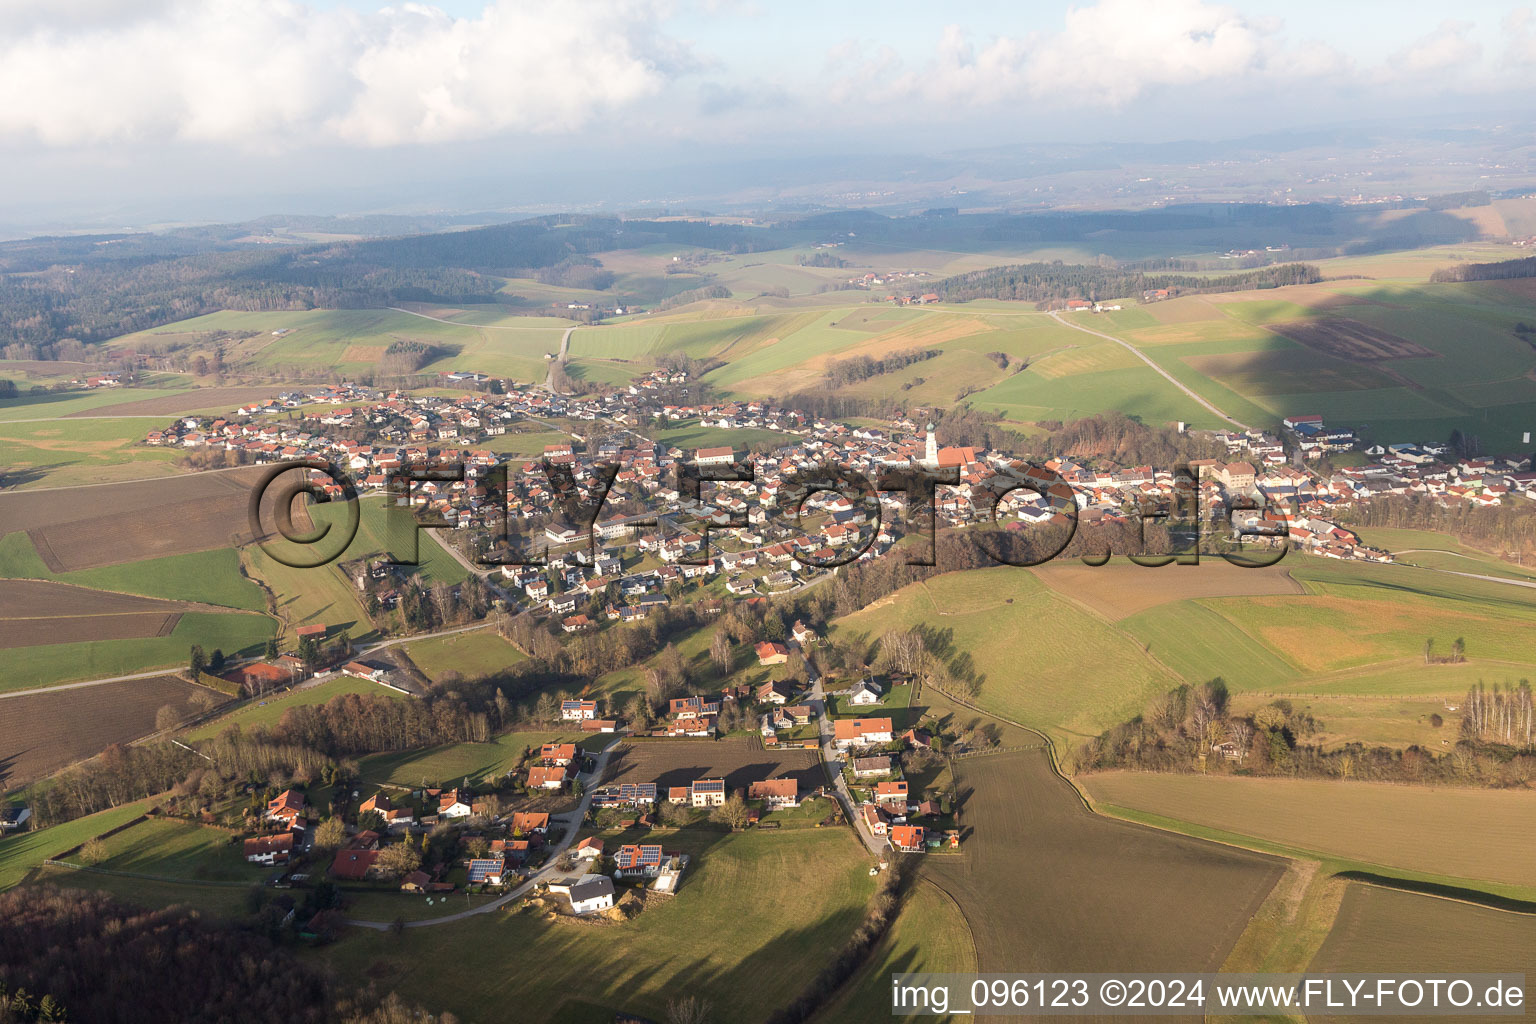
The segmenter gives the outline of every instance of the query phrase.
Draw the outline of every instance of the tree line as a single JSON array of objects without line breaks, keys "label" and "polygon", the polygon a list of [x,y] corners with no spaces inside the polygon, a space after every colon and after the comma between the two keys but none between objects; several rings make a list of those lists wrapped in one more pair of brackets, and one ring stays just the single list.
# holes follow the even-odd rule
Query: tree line
[{"label": "tree line", "polygon": [[[1201,770],[1249,775],[1370,780],[1409,783],[1521,788],[1536,776],[1536,748],[1530,744],[1530,686],[1524,682],[1503,692],[1474,688],[1463,711],[1461,737],[1444,755],[1414,744],[1404,749],[1351,742],[1329,750],[1307,740],[1325,725],[1283,698],[1241,715],[1231,710],[1226,683],[1219,678],[1197,686],[1182,686],[1153,700],[1141,715],[1107,730],[1075,751],[1080,771],[1120,769],[1184,772]],[[1442,715],[1432,716],[1431,727],[1444,727]]]},{"label": "tree line", "polygon": [[1431,283],[1462,283],[1466,282],[1526,278],[1536,276],[1536,256],[1486,263],[1461,264],[1433,271],[1430,278]]},{"label": "tree line", "polygon": [[939,356],[939,350],[914,348],[899,351],[877,359],[864,355],[829,362],[826,368],[827,381],[834,388],[843,386],[897,371],[906,367]]},{"label": "tree line", "polygon": [[1095,266],[1054,263],[1030,263],[975,271],[940,280],[931,289],[947,300],[994,299],[1029,301],[1042,305],[1070,299],[1094,301],[1138,295],[1146,291],[1167,289],[1170,293],[1200,293],[1274,288],[1286,285],[1314,283],[1323,279],[1315,265],[1296,263],[1261,268],[1237,274],[1206,277],[1184,274],[1157,274]]}]

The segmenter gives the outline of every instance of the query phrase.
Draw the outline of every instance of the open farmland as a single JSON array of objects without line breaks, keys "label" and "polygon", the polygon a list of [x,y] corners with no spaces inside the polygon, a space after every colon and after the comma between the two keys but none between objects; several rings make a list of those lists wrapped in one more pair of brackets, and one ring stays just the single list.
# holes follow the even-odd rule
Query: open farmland
[{"label": "open farmland", "polygon": [[1307,346],[1346,360],[1365,362],[1407,358],[1434,358],[1438,353],[1368,324],[1345,318],[1328,318],[1311,321],[1271,324],[1271,329]]},{"label": "open farmland", "polygon": [[208,652],[218,648],[230,657],[259,655],[274,632],[274,622],[266,616],[240,612],[184,612],[169,635],[101,641],[91,640],[10,648],[6,652],[6,671],[0,675],[0,690],[12,690],[82,679],[98,679],[185,665],[190,645],[199,644]]},{"label": "open farmland", "polygon": [[964,843],[960,857],[930,858],[922,871],[958,902],[973,932],[981,972],[1122,971],[1216,971],[1281,874],[1282,862],[1268,857],[1097,816],[1085,808],[1070,786],[1054,773],[1045,750],[1032,750],[970,758],[957,764]]},{"label": "open farmland", "polygon": [[0,518],[8,531],[27,531],[45,565],[53,573],[112,565],[149,558],[229,546],[249,539],[248,505],[251,485],[265,471],[257,466],[228,471],[191,474],[167,480],[153,480],[0,494]]},{"label": "open farmland", "polygon": [[[909,586],[835,623],[837,636],[865,635],[874,640],[890,631],[922,628],[929,633],[928,650],[950,663],[966,655],[981,683],[975,701],[980,708],[1067,739],[1087,737],[1140,711],[1149,697],[1177,686],[1178,678],[1112,624],[1047,586],[1035,574],[1020,568],[1006,567],[943,574]],[[1142,572],[1180,571],[1173,567]]]},{"label": "open farmland", "polygon": [[[1525,973],[1529,982],[1532,950],[1536,948],[1536,915],[1507,912],[1359,883],[1351,883],[1347,888],[1333,928],[1307,970],[1311,973],[1367,973],[1448,975],[1453,972],[1496,972]],[[1507,1016],[1456,1015],[1458,1021],[1500,1022],[1512,1019]],[[1333,1021],[1378,1020],[1382,1018],[1313,1015],[1309,1019]]]},{"label": "open farmland", "polygon": [[255,882],[262,877],[263,869],[245,862],[237,839],[227,832],[176,819],[150,818],[103,840],[108,857],[98,865],[104,869],[192,880],[229,881],[248,880]]},{"label": "open farmland", "polygon": [[169,635],[190,605],[32,580],[0,580],[0,649],[93,640],[108,640]]},{"label": "open farmland", "polygon": [[92,756],[113,743],[126,743],[155,731],[157,710],[170,704],[188,716],[196,712],[188,699],[201,692],[223,702],[227,697],[190,684],[175,676],[164,675],[143,679],[0,698],[0,790],[8,790],[46,776],[70,764]]},{"label": "open farmland", "polygon": [[1115,622],[1158,605],[1194,598],[1303,593],[1303,588],[1289,575],[1289,566],[1283,561],[1272,567],[1242,568],[1217,557],[1207,557],[1197,565],[1182,566],[1145,567],[1117,560],[1096,568],[1074,560],[1056,560],[1030,570],[1053,589]]},{"label": "open farmland", "polygon": [[[867,874],[869,859],[847,829],[797,829],[777,832],[711,833],[708,849],[697,853],[676,897],[652,903],[632,921],[610,927],[582,927],[523,913],[485,914],[440,928],[408,929],[401,935],[358,931],[312,954],[347,977],[389,977],[391,986],[407,999],[451,1011],[466,1020],[482,1019],[486,1006],[516,1006],[521,1020],[609,1021],[617,1009],[665,1020],[667,1002],[683,990],[711,1002],[716,1020],[756,1024],[790,1001],[859,925],[874,884]],[[508,955],[508,950],[539,950],[539,956]]]},{"label": "open farmland", "polygon": [[1460,880],[1462,884],[1488,882],[1530,890],[1535,882],[1530,867],[1530,851],[1536,844],[1536,791],[1420,787],[1368,782],[1124,772],[1106,772],[1079,776],[1079,783],[1108,809],[1121,808],[1258,839],[1322,858],[1339,858],[1396,871]]},{"label": "open farmland", "polygon": [[168,417],[197,413],[216,414],[228,413],[241,406],[271,398],[286,389],[269,385],[252,387],[215,387],[197,388],[175,393],[135,399],[131,398],[131,392],[126,393],[127,400],[111,405],[78,410],[66,414],[67,418],[87,418],[103,416]]},{"label": "open farmland", "polygon": [[757,737],[732,737],[719,740],[691,739],[646,739],[627,741],[611,756],[604,779],[605,783],[657,783],[659,791],[671,786],[686,785],[700,778],[724,778],[729,791],[744,788],[751,782],[771,778],[796,778],[803,793],[825,784],[825,775],[819,764],[818,751],[802,749],[765,750]]}]

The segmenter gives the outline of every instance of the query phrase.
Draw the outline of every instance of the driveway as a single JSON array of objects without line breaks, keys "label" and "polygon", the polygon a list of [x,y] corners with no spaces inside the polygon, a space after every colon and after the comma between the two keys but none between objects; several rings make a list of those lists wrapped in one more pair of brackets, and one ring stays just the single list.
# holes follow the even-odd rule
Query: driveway
[{"label": "driveway", "polygon": [[826,712],[825,697],[822,680],[819,676],[811,691],[810,703],[817,718],[820,735],[823,764],[836,797],[843,808],[845,815],[866,847],[877,860],[886,860],[886,842],[870,833],[857,809],[842,772],[842,754],[837,749],[833,741],[834,734],[832,723]]},{"label": "driveway", "polygon": [[[436,926],[494,911],[524,896],[539,884],[554,876],[564,874],[556,866],[562,854],[574,843],[576,834],[590,807],[597,784],[602,778],[612,751],[622,742],[623,737],[616,736],[598,755],[593,772],[578,775],[586,789],[577,809],[552,817],[566,827],[560,845],[552,848],[544,866],[518,887],[492,901],[470,909],[442,917],[404,922],[407,928]],[[349,920],[350,925],[377,930],[388,930],[392,925],[388,922]]]}]

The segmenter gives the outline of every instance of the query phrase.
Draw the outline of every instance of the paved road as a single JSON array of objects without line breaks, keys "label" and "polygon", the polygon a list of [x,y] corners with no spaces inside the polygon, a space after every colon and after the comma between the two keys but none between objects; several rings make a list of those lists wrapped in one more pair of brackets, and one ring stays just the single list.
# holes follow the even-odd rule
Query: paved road
[{"label": "paved road", "polygon": [[550,365],[546,375],[545,390],[553,393],[557,393],[553,385],[553,370],[556,365],[563,365],[567,362],[570,339],[576,328],[572,326],[564,331],[556,359],[550,361]]},{"label": "paved road", "polygon": [[1065,320],[1059,313],[1051,313],[1052,318],[1063,325],[1115,343],[1126,349],[1201,406],[1223,420],[1245,431],[1252,428],[1230,416],[1179,381],[1134,345],[1108,334],[1096,331],[1071,320],[1071,313]]},{"label": "paved road", "polygon": [[391,310],[449,325],[473,329],[521,331],[547,331],[553,328],[547,326],[522,326],[478,324],[449,320],[398,307],[386,307]]},{"label": "paved road", "polygon": [[[561,855],[571,846],[590,806],[598,783],[602,778],[612,751],[622,742],[623,737],[616,737],[599,754],[593,772],[580,776],[586,789],[578,808],[552,818],[566,826],[561,843],[552,849],[543,867],[515,889],[492,901],[470,909],[442,917],[406,922],[405,927],[427,927],[455,922],[477,915],[491,912],[529,893],[535,886],[553,876],[565,874],[556,867]],[[388,930],[392,924],[385,922],[350,920],[350,924],[375,930]]]},{"label": "paved road", "polygon": [[824,689],[819,676],[811,691],[809,702],[817,718],[822,746],[821,750],[824,768],[833,786],[836,798],[842,806],[846,818],[853,826],[860,839],[877,860],[884,860],[886,856],[886,843],[869,832],[857,809],[842,773],[842,756],[837,750],[833,741],[833,726],[826,712]]}]

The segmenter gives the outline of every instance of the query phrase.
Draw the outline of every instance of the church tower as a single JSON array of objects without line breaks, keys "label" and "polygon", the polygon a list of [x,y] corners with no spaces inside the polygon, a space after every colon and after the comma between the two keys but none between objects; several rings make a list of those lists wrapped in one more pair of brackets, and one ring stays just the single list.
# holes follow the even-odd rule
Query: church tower
[{"label": "church tower", "polygon": [[938,468],[938,447],[935,429],[935,425],[930,421],[926,428],[926,441],[924,463],[928,468]]}]

